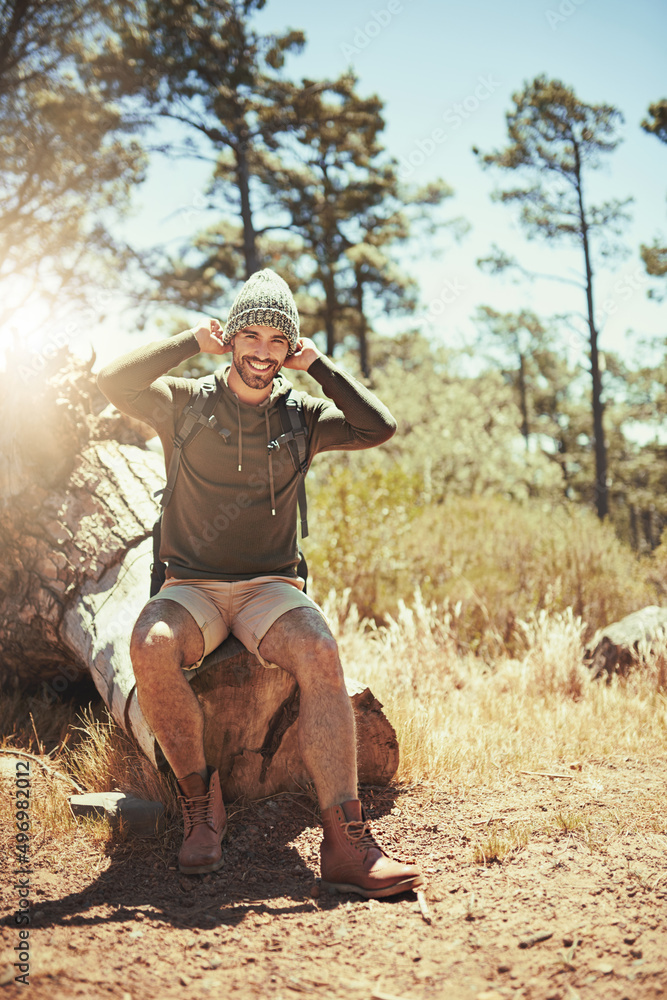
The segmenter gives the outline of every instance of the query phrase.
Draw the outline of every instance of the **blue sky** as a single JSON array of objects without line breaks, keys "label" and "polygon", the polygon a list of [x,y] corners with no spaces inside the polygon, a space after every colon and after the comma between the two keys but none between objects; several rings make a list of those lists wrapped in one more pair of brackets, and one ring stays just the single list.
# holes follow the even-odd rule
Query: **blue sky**
[{"label": "blue sky", "polygon": [[[588,181],[590,198],[634,196],[633,220],[624,234],[632,255],[614,271],[599,271],[596,280],[597,301],[609,313],[601,335],[602,348],[621,350],[632,359],[635,337],[665,335],[665,307],[646,299],[647,280],[638,256],[639,244],[667,234],[667,146],[639,129],[650,103],[667,96],[664,43],[667,32],[667,6],[664,2],[604,0],[526,0],[505,4],[482,0],[454,5],[434,0],[378,0],[377,4],[348,0],[318,5],[305,0],[270,0],[253,21],[258,30],[280,32],[289,27],[304,29],[308,42],[302,54],[290,58],[284,72],[293,79],[335,77],[351,66],[358,76],[361,94],[377,93],[385,103],[386,128],[382,136],[388,152],[404,164],[411,184],[420,185],[441,176],[456,191],[444,214],[465,217],[472,229],[458,245],[446,231],[427,244],[413,246],[404,266],[419,279],[423,308],[413,321],[379,315],[375,328],[390,333],[416,324],[441,343],[457,348],[472,344],[475,331],[470,315],[482,303],[504,310],[531,308],[543,315],[584,308],[581,294],[565,285],[543,281],[521,284],[482,275],[474,262],[496,242],[536,269],[568,275],[580,273],[580,253],[525,240],[510,209],[491,202],[489,194],[502,178],[481,170],[471,151],[474,145],[485,151],[505,144],[505,117],[513,93],[541,72],[573,87],[581,100],[614,104],[625,116],[624,142]],[[175,247],[205,222],[200,192],[206,176],[198,164],[155,160],[147,183],[136,192],[134,216],[124,229],[140,246],[169,239]],[[142,333],[120,330],[115,320],[94,332],[74,317],[73,346],[84,351],[92,340],[102,361],[156,334],[154,327]],[[575,352],[581,347],[575,336],[570,345]]]},{"label": "blue sky", "polygon": [[[459,246],[445,233],[438,242],[445,253],[435,262],[428,249],[410,265],[420,280],[426,315],[433,319],[425,325],[441,342],[465,347],[475,334],[469,316],[481,302],[506,310],[527,306],[545,314],[583,307],[579,293],[559,283],[541,282],[520,285],[481,275],[474,262],[494,241],[539,270],[569,274],[580,269],[580,254],[525,240],[510,209],[491,202],[489,194],[502,178],[480,169],[471,151],[474,145],[485,151],[505,144],[505,117],[513,93],[540,73],[564,81],[587,103],[611,103],[625,115],[624,141],[589,181],[591,198],[634,196],[633,220],[625,235],[632,254],[616,272],[600,272],[597,281],[597,304],[609,306],[602,346],[631,351],[626,329],[645,335],[665,333],[664,308],[646,300],[647,283],[637,256],[639,244],[667,231],[667,147],[638,127],[651,102],[667,96],[667,75],[663,41],[667,34],[667,4],[642,0],[632,4],[615,0],[519,0],[509,4],[489,2],[442,3],[437,0],[406,0],[392,4],[361,4],[352,0],[317,7],[302,0],[268,3],[256,23],[267,31],[303,26],[309,42],[305,51],[287,68],[296,75],[336,75],[351,64],[359,78],[359,91],[379,94],[385,103],[385,141],[389,151],[409,168],[423,159],[408,178],[417,185],[441,176],[456,190],[450,212],[463,215],[473,228]],[[434,317],[430,304],[449,282],[462,292]],[[434,128],[446,133],[429,156],[422,156]]]}]

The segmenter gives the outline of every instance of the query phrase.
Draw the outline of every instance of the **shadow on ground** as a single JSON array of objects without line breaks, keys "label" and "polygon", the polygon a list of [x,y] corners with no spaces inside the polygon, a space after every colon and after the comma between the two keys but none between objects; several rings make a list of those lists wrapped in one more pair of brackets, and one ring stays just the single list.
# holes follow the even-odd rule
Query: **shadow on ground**
[{"label": "shadow on ground", "polygon": [[[284,794],[264,801],[229,805],[229,832],[223,844],[224,865],[217,872],[186,877],[177,870],[177,856],[182,834],[181,817],[171,817],[167,828],[155,839],[136,839],[128,832],[116,832],[105,848],[110,865],[82,890],[59,898],[36,898],[33,903],[32,924],[33,928],[98,926],[136,919],[171,925],[204,929],[239,925],[249,913],[292,914],[312,911],[312,899],[319,894],[317,879],[321,830],[317,808],[308,795]],[[400,791],[396,788],[364,788],[361,794],[371,820],[389,814]],[[331,910],[358,896],[322,894],[319,906]],[[1,923],[11,925],[14,917],[8,916]]]}]

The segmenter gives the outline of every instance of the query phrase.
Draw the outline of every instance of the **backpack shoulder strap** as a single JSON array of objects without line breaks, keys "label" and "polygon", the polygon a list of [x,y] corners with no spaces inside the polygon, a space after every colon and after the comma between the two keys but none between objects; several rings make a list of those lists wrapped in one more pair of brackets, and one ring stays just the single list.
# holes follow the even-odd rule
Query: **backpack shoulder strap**
[{"label": "backpack shoulder strap", "polygon": [[295,468],[304,476],[308,469],[308,430],[303,411],[303,402],[301,396],[292,389],[287,395],[280,398],[279,407],[284,432],[282,436],[285,440],[295,463]]},{"label": "backpack shoulder strap", "polygon": [[160,503],[163,509],[168,505],[172,495],[178,473],[183,448],[192,441],[203,427],[207,426],[216,431],[226,443],[231,431],[220,427],[212,413],[220,393],[220,386],[213,375],[199,383],[195,394],[183,410],[174,440],[172,453],[165,487],[155,492],[153,496],[160,497]]},{"label": "backpack shoulder strap", "polygon": [[297,485],[297,496],[300,514],[302,538],[306,538],[308,534],[307,509],[307,502],[305,486],[305,477],[308,470],[308,430],[303,411],[303,402],[301,397],[293,388],[287,394],[279,398],[278,405],[283,431],[281,435],[269,443],[269,450],[278,450],[284,443],[288,449],[295,469],[299,477]]}]

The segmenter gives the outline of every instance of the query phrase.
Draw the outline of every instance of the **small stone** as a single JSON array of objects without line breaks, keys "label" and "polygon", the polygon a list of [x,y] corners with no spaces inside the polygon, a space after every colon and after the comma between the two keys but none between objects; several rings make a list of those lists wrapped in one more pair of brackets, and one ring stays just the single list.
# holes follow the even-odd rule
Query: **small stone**
[{"label": "small stone", "polygon": [[209,964],[209,969],[217,969],[222,963],[222,957],[215,955],[210,958]]},{"label": "small stone", "polygon": [[643,957],[643,952],[641,948],[630,948],[630,955],[635,959],[639,959]]},{"label": "small stone", "polygon": [[520,941],[518,945],[519,948],[524,949],[530,948],[537,944],[550,939],[553,935],[553,932],[544,931],[540,931]]},{"label": "small stone", "polygon": [[598,972],[604,975],[612,974],[614,970],[612,965],[607,963],[601,963],[593,967],[594,971]]},{"label": "small stone", "polygon": [[180,974],[179,977],[179,983],[183,986],[187,986],[191,983],[191,979],[186,975],[184,974]]},{"label": "small stone", "polygon": [[118,826],[121,821],[138,837],[153,837],[162,824],[164,813],[164,806],[160,802],[143,800],[133,795],[120,792],[73,794],[68,800],[73,816],[105,816],[112,826]]}]

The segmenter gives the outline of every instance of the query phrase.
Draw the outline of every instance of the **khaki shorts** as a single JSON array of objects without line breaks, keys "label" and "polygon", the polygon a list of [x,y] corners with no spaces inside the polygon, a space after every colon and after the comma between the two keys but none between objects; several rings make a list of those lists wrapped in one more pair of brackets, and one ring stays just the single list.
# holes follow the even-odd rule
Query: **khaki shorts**
[{"label": "khaki shorts", "polygon": [[262,576],[251,580],[230,582],[195,579],[168,579],[148,603],[160,599],[173,600],[185,607],[196,621],[204,637],[204,653],[198,662],[184,669],[197,669],[206,655],[216,648],[232,633],[256,656],[265,667],[276,667],[261,657],[258,646],[270,627],[285,613],[296,608],[314,608],[324,617],[323,613],[314,601],[302,591],[305,585],[303,579],[280,576]]}]

